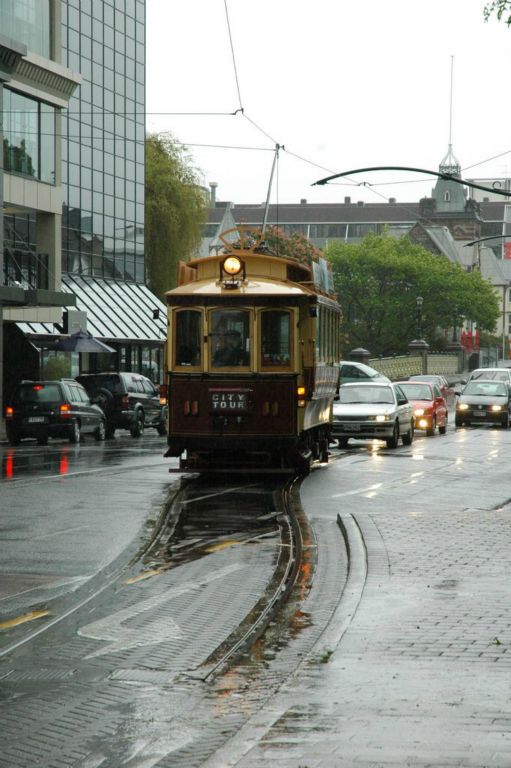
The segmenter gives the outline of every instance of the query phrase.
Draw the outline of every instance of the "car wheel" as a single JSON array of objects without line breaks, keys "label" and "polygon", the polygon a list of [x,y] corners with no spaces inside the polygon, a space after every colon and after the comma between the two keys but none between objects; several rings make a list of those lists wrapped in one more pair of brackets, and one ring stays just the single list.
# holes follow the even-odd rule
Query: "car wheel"
[{"label": "car wheel", "polygon": [[396,422],[394,426],[393,433],[392,437],[386,439],[386,443],[388,448],[397,448],[398,444],[399,436],[399,426],[397,422]]},{"label": "car wheel", "polygon": [[17,432],[8,430],[7,433],[7,437],[8,441],[11,446],[18,446],[21,442],[21,437]]},{"label": "car wheel", "polygon": [[136,413],[135,421],[130,428],[130,432],[132,437],[136,438],[142,436],[144,429],[144,415],[143,411],[139,409]]},{"label": "car wheel", "polygon": [[463,426],[464,422],[460,419],[456,417],[455,420],[455,426],[458,427]]},{"label": "car wheel", "polygon": [[439,427],[439,433],[440,435],[444,435],[446,434],[448,419],[447,415],[446,414],[444,425]]},{"label": "car wheel", "polygon": [[106,437],[106,429],[105,422],[101,419],[100,423],[94,433],[94,437],[96,441],[104,441]]},{"label": "car wheel", "polygon": [[164,421],[163,421],[158,424],[156,428],[159,435],[164,437],[167,433],[167,429],[166,425]]},{"label": "car wheel", "polygon": [[410,428],[408,432],[402,436],[402,441],[404,446],[409,446],[412,444],[414,436],[414,425],[412,421]]},{"label": "car wheel", "polygon": [[46,435],[41,435],[37,437],[37,444],[43,446],[43,445],[47,445],[48,441],[48,435],[44,434]]},{"label": "car wheel", "polygon": [[116,430],[115,427],[107,426],[106,429],[106,439],[114,438]]},{"label": "car wheel", "polygon": [[76,419],[71,426],[71,430],[69,436],[69,441],[72,443],[79,443],[81,439],[81,427],[79,422]]},{"label": "car wheel", "polygon": [[348,444],[349,438],[345,437],[338,439],[338,447],[341,448],[346,448]]},{"label": "car wheel", "polygon": [[113,401],[113,396],[111,392],[105,388],[101,388],[95,395],[91,400],[98,405],[102,409],[105,414],[111,409]]},{"label": "car wheel", "polygon": [[431,428],[426,429],[426,435],[428,436],[432,436],[435,434],[436,426],[436,417],[433,417],[432,421],[432,425]]},{"label": "car wheel", "polygon": [[509,414],[507,414],[503,417],[502,422],[502,428],[507,429],[509,428]]}]

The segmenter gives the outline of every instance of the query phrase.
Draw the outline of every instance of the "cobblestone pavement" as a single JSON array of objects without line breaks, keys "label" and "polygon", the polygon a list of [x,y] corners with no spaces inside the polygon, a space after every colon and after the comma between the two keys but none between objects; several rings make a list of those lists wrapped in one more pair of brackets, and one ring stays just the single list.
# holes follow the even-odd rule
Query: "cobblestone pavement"
[{"label": "cobblestone pavement", "polygon": [[511,768],[511,584],[508,573],[511,548],[511,489],[509,481],[510,431],[484,428],[473,430],[449,430],[447,436],[416,440],[411,448],[394,451],[348,450],[326,469],[313,473],[302,488],[302,501],[314,525],[340,515],[348,530],[354,566],[338,611],[321,642],[327,663],[318,663],[318,653],[303,661],[298,671],[241,731],[205,765],[209,768],[257,768],[273,765],[283,768],[361,768],[443,767]]}]

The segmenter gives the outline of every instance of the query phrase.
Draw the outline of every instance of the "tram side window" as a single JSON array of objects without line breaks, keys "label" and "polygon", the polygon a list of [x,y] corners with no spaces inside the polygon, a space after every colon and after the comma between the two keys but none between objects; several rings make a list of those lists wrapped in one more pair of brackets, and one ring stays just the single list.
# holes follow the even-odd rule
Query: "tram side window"
[{"label": "tram side window", "polygon": [[176,313],[176,331],[175,335],[176,339],[175,343],[176,355],[176,366],[199,366],[201,363],[201,346],[202,324],[201,312],[194,310],[184,310]]},{"label": "tram side window", "polygon": [[210,353],[212,367],[218,367],[248,366],[250,362],[250,316],[248,310],[215,310],[211,312]]},{"label": "tram side window", "polygon": [[261,363],[262,367],[289,367],[291,362],[291,315],[289,311],[280,310],[264,311],[261,317]]}]

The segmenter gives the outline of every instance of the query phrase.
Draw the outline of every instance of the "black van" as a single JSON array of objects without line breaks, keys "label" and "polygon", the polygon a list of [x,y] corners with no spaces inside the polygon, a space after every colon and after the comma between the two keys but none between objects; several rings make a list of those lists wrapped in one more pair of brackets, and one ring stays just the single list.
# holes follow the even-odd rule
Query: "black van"
[{"label": "black van", "polygon": [[106,417],[106,427],[107,437],[112,437],[117,429],[128,429],[133,437],[139,437],[147,426],[155,428],[160,435],[166,435],[166,402],[160,398],[160,392],[150,380],[141,374],[128,372],[103,372],[91,374],[80,374],[76,378],[86,389],[92,401],[101,407]]},{"label": "black van", "polygon": [[49,437],[66,437],[73,443],[78,443],[82,435],[88,433],[93,435],[96,440],[101,441],[105,439],[106,431],[106,419],[100,407],[92,403],[84,387],[72,378],[50,381],[22,381],[15,388],[5,412],[7,438],[11,445],[18,445],[23,438],[35,438],[40,445],[46,444]]}]

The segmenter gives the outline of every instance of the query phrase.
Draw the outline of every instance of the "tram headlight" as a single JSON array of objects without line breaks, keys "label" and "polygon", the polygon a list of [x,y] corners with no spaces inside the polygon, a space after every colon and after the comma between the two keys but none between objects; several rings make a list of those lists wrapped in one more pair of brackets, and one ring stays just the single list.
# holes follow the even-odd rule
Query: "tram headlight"
[{"label": "tram headlight", "polygon": [[239,258],[235,256],[228,256],[223,262],[222,267],[223,271],[229,275],[233,276],[238,275],[242,268],[242,264]]}]

